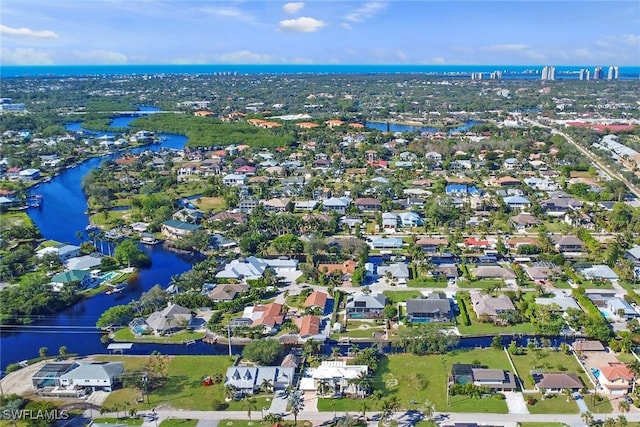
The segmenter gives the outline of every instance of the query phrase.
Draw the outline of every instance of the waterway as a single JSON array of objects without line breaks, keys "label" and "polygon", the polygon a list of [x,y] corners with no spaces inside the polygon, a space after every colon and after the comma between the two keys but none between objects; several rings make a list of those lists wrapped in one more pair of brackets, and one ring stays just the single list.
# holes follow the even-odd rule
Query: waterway
[{"label": "waterway", "polygon": [[[439,131],[438,128],[422,126],[415,126],[395,123],[377,122],[367,122],[366,127],[370,129],[374,129],[386,132],[386,131],[393,132],[412,132],[431,133],[435,133]],[[449,130],[449,133],[458,132],[464,132],[473,126],[482,123],[482,122],[470,120],[472,121],[466,121],[460,126]]]},{"label": "waterway", "polygon": [[[4,371],[8,364],[37,357],[41,347],[47,347],[49,354],[56,354],[61,346],[67,346],[69,353],[89,354],[106,352],[106,346],[100,342],[101,332],[94,326],[100,314],[113,305],[124,304],[139,298],[142,293],[157,284],[167,287],[172,276],[190,270],[192,260],[174,252],[165,250],[162,245],[150,246],[139,246],[151,256],[152,264],[150,268],[140,270],[137,279],[127,287],[125,293],[110,295],[101,294],[83,300],[60,313],[45,317],[30,325],[18,327],[5,327],[0,332],[0,370]],[[29,209],[28,213],[45,238],[79,245],[78,231],[83,232],[89,223],[86,213],[87,200],[81,188],[82,178],[92,169],[98,166],[106,158],[92,158],[71,169],[67,169],[47,183],[41,183],[36,192],[43,196],[44,203],[40,209]],[[194,345],[168,345],[136,344],[128,354],[147,354],[156,349],[164,353],[183,354],[214,354],[228,351],[226,346],[214,346],[198,343]],[[187,139],[183,136],[162,133],[162,143],[129,150],[135,154],[144,150],[158,151],[163,148],[178,149],[185,147]],[[125,128],[134,117],[116,118],[113,124]],[[67,126],[69,130],[81,130],[79,123],[72,123]],[[99,133],[98,136],[110,133]]]}]

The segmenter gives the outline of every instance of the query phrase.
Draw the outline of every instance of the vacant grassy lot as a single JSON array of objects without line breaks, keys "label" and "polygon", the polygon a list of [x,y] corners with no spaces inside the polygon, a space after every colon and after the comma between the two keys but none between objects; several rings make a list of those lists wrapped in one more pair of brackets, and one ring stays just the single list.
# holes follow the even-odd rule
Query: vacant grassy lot
[{"label": "vacant grassy lot", "polygon": [[[224,420],[224,419],[218,422],[218,427],[271,427],[273,423],[269,423],[264,421],[232,420]],[[297,425],[299,427],[310,427],[313,425],[310,421],[302,420],[298,420]],[[294,426],[294,420],[286,420],[278,423],[279,426],[290,427]]]},{"label": "vacant grassy lot", "polygon": [[423,295],[420,291],[416,290],[407,290],[403,291],[385,291],[383,292],[391,304],[396,304],[399,302],[405,302],[409,299],[419,298]]},{"label": "vacant grassy lot", "polygon": [[114,341],[123,341],[128,342],[132,341],[137,342],[166,343],[184,343],[193,340],[198,340],[204,338],[205,332],[183,331],[164,337],[160,337],[153,335],[145,335],[138,337],[135,336],[128,327],[120,329],[115,332],[113,337]]},{"label": "vacant grassy lot", "polygon": [[163,420],[160,424],[160,427],[196,427],[198,423],[198,420],[192,419],[175,419],[171,418],[173,419],[167,419]]},{"label": "vacant grassy lot", "polygon": [[[374,389],[383,391],[385,398],[394,396],[399,398],[403,409],[419,408],[427,399],[434,403],[437,411],[460,412],[470,412],[507,413],[507,407],[505,401],[488,398],[482,399],[476,399],[465,396],[451,396],[447,405],[446,392],[447,388],[446,383],[453,363],[472,363],[499,369],[509,370],[510,366],[504,351],[492,349],[475,349],[473,350],[459,350],[443,355],[436,355],[418,356],[409,354],[391,355],[381,359],[378,369],[372,381]],[[336,411],[347,411],[360,414],[361,410],[362,399],[345,399],[320,399],[318,403],[318,409],[322,411],[333,411],[333,401],[335,401]],[[370,399],[369,411],[377,410],[377,403]]]},{"label": "vacant grassy lot", "polygon": [[[211,405],[214,398],[223,401],[225,397],[222,383],[204,387],[201,383],[204,377],[218,373],[224,376],[227,368],[232,365],[233,360],[227,356],[172,356],[168,368],[168,381],[164,386],[156,390],[151,391],[149,395],[149,404],[145,402],[139,403],[137,409],[148,409],[164,404],[176,409],[211,410]],[[122,406],[124,402],[132,403],[142,396],[139,390],[131,388],[125,388],[115,391],[110,394],[105,403],[105,407],[113,407],[114,404]],[[143,356],[101,356],[101,360],[123,361],[127,372],[141,372],[149,357]],[[235,402],[231,402],[230,408],[235,406]],[[258,405],[263,406],[263,402],[259,400]]]},{"label": "vacant grassy lot", "polygon": [[123,424],[131,426],[138,426],[142,425],[144,420],[141,418],[130,418],[125,418],[96,418],[93,420],[95,423],[116,424]]},{"label": "vacant grassy lot", "polygon": [[468,280],[459,280],[456,285],[461,288],[472,289],[487,289],[497,287],[503,288],[506,287],[505,282],[500,279],[483,279],[479,280],[472,281]]},{"label": "vacant grassy lot", "polygon": [[407,286],[411,288],[446,288],[448,285],[446,280],[440,280],[425,278],[420,278],[416,279],[411,279],[407,281]]},{"label": "vacant grassy lot", "polygon": [[609,400],[604,396],[601,401],[597,399],[592,395],[584,395],[583,398],[590,412],[594,414],[606,414],[611,413],[613,409],[611,404]]},{"label": "vacant grassy lot", "polygon": [[542,395],[538,393],[539,394],[526,394],[524,398],[533,397],[538,401],[533,405],[528,405],[529,412],[532,414],[547,414],[551,413],[556,414],[574,414],[579,412],[579,409],[575,401],[572,397],[567,398],[567,397],[561,394],[553,395],[542,400]]},{"label": "vacant grassy lot", "polygon": [[525,354],[521,355],[512,355],[511,357],[520,377],[523,381],[526,389],[534,389],[534,384],[530,374],[532,370],[541,370],[545,372],[557,372],[576,373],[580,378],[585,386],[590,385],[589,379],[575,359],[573,355],[566,354],[560,351],[555,351],[548,349],[537,349],[531,350],[527,349]]}]

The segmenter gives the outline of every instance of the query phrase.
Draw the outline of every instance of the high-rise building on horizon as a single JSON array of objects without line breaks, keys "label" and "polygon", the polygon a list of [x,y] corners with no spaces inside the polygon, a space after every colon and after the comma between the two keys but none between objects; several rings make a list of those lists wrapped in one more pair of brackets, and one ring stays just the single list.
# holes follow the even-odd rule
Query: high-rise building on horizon
[{"label": "high-rise building on horizon", "polygon": [[602,67],[598,66],[594,68],[593,79],[596,80],[601,80],[604,78],[603,71]]},{"label": "high-rise building on horizon", "polygon": [[619,76],[619,67],[617,66],[610,66],[608,70],[607,80],[618,80]]},{"label": "high-rise building on horizon", "polygon": [[555,67],[553,66],[544,66],[542,70],[541,79],[544,80],[555,80]]},{"label": "high-rise building on horizon", "polygon": [[482,80],[482,73],[480,72],[472,72],[471,75],[471,80]]},{"label": "high-rise building on horizon", "polygon": [[580,70],[579,79],[582,80],[590,80],[590,73],[589,69],[582,69]]},{"label": "high-rise building on horizon", "polygon": [[495,71],[491,73],[490,74],[490,79],[493,80],[501,80],[503,75],[502,71]]}]

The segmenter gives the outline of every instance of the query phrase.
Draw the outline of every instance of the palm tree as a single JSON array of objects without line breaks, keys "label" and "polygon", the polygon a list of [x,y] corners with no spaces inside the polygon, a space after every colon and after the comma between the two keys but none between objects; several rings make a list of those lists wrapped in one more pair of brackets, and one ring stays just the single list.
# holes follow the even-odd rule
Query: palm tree
[{"label": "palm tree", "polygon": [[232,400],[236,397],[237,393],[238,390],[236,386],[232,384],[229,384],[224,387],[225,395],[226,399],[231,400]]},{"label": "palm tree", "polygon": [[388,425],[390,418],[393,414],[394,413],[392,401],[391,403],[390,399],[386,399],[381,401],[380,410],[380,415],[384,423]]},{"label": "palm tree", "polygon": [[629,402],[626,401],[628,400],[621,400],[618,405],[618,408],[620,412],[625,413],[629,412],[630,408],[630,406]]},{"label": "palm tree", "polygon": [[428,419],[426,420],[431,420],[435,411],[435,404],[428,399],[424,402],[423,410],[424,416]]},{"label": "palm tree", "polygon": [[297,392],[292,393],[288,400],[288,404],[291,412],[294,416],[294,425],[298,426],[297,425],[297,417],[304,407],[304,400],[299,392],[295,391]]},{"label": "palm tree", "polygon": [[377,389],[376,391],[375,389],[371,396],[375,406],[382,401],[382,399],[384,396],[384,394],[382,390]]},{"label": "palm tree", "polygon": [[356,424],[356,419],[351,415],[347,413],[347,414],[338,421],[337,426],[338,427],[354,427]]},{"label": "palm tree", "polygon": [[627,426],[628,422],[625,416],[624,415],[620,415],[616,418],[618,427],[623,427]]},{"label": "palm tree", "polygon": [[368,403],[369,402],[365,399],[361,401],[360,408],[361,413],[363,418],[366,420],[366,413],[369,408]]},{"label": "palm tree", "polygon": [[640,361],[636,359],[631,364],[627,365],[628,369],[633,373],[634,377],[632,380],[632,393],[636,392],[635,391],[636,380],[640,377]]},{"label": "palm tree", "polygon": [[370,388],[370,381],[367,373],[363,371],[358,376],[354,378],[349,380],[349,384],[352,384],[356,386],[356,393],[359,397],[363,397],[367,393]]},{"label": "palm tree", "polygon": [[319,396],[324,396],[328,394],[328,393],[332,391],[332,388],[328,380],[319,380],[316,391]]},{"label": "palm tree", "polygon": [[581,413],[581,417],[585,424],[589,426],[592,425],[592,424],[594,420],[593,414],[589,411]]},{"label": "palm tree", "polygon": [[332,347],[331,352],[331,357],[333,360],[337,360],[340,355],[341,355],[340,348],[338,347]]},{"label": "palm tree", "polygon": [[260,390],[266,393],[272,392],[273,390],[273,381],[266,378],[265,377],[260,385]]},{"label": "palm tree", "polygon": [[252,411],[257,409],[257,402],[256,398],[249,396],[247,396],[243,398],[242,405],[242,409],[246,410],[248,416],[250,422],[251,420],[251,415]]},{"label": "palm tree", "polygon": [[401,409],[401,403],[400,399],[396,396],[393,396],[389,398],[389,400],[391,404],[392,410],[394,413]]}]

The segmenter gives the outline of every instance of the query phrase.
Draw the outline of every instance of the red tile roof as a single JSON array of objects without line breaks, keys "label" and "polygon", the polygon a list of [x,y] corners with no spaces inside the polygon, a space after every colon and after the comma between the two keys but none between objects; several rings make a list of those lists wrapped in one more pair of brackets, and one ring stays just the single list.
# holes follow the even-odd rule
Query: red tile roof
[{"label": "red tile roof", "polygon": [[308,295],[303,305],[305,307],[319,307],[324,309],[327,299],[327,294],[315,291]]},{"label": "red tile roof", "polygon": [[300,319],[299,324],[299,334],[301,337],[305,337],[313,335],[318,335],[320,332],[320,318],[317,316],[305,316]]}]

